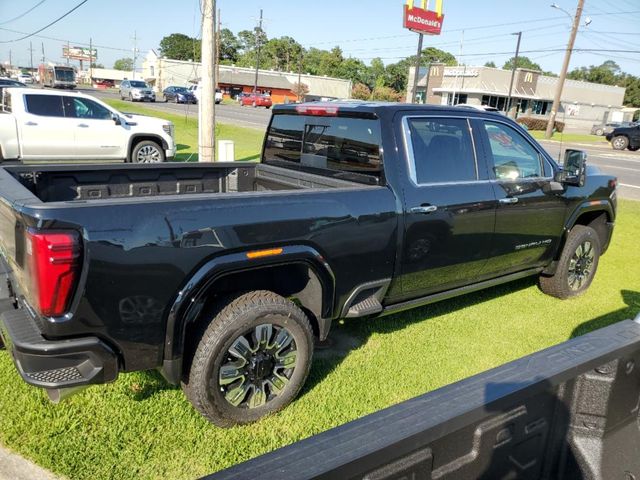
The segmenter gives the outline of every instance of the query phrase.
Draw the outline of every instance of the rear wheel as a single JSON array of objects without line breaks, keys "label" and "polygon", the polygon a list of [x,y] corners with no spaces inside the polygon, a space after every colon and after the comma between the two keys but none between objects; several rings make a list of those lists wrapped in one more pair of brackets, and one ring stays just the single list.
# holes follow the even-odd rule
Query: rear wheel
[{"label": "rear wheel", "polygon": [[210,322],[200,339],[183,386],[185,393],[192,404],[203,416],[216,425],[223,427],[254,422],[285,407],[297,396],[307,377],[311,364],[313,349],[313,337],[308,318],[294,303],[270,291],[254,291],[238,295],[230,300]]},{"label": "rear wheel", "polygon": [[600,136],[601,136],[605,133],[604,132],[602,128],[600,128],[595,131],[595,135]]},{"label": "rear wheel", "polygon": [[571,230],[559,260],[555,274],[551,276],[540,275],[539,284],[542,291],[547,294],[562,299],[569,298],[583,293],[590,285],[594,277],[598,264],[601,248],[600,241],[596,232],[593,228],[581,225],[576,225]]},{"label": "rear wheel", "polygon": [[629,144],[629,141],[627,137],[621,135],[613,138],[611,142],[613,148],[617,150],[623,150],[627,148]]},{"label": "rear wheel", "polygon": [[134,163],[160,163],[165,161],[165,155],[164,151],[158,143],[150,140],[146,140],[137,144],[132,151],[131,162]]}]

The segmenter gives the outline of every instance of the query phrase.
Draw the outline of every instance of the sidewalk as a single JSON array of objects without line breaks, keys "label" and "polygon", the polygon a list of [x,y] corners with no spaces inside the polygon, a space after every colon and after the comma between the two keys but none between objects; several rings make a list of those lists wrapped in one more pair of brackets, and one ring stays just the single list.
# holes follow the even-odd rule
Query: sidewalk
[{"label": "sidewalk", "polygon": [[15,454],[0,446],[0,480],[61,480],[61,477],[58,477],[16,454]]}]

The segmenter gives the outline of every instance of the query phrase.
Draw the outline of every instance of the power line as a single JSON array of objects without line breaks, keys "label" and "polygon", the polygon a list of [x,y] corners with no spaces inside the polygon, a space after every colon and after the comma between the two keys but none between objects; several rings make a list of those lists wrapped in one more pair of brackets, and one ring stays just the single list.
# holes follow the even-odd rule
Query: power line
[{"label": "power line", "polygon": [[9,20],[2,22],[0,22],[0,25],[4,25],[10,23],[23,17],[35,9],[39,6],[43,4],[46,0],[42,0],[34,6],[30,8],[30,9],[15,17]]},{"label": "power line", "polygon": [[40,29],[32,33],[16,39],[10,40],[0,41],[0,43],[11,43],[26,39],[39,33],[46,29],[55,24],[66,17],[88,1],[89,0],[82,0],[81,2],[61,16]]},{"label": "power line", "polygon": [[[98,48],[110,50],[126,52],[130,52],[132,49],[114,47],[102,45],[98,45],[94,44],[93,47]],[[65,45],[69,40],[59,38],[40,35],[32,35],[42,39],[63,42]],[[0,27],[0,30],[9,32],[14,33],[22,34],[26,34],[26,32],[19,31]],[[89,44],[85,42],[75,41],[69,41],[69,42],[79,46],[89,46]]]}]

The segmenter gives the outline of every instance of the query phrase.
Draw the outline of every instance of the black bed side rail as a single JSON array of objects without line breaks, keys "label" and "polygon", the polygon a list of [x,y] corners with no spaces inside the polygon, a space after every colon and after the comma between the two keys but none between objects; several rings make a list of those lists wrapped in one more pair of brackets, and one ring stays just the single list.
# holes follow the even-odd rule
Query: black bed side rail
[{"label": "black bed side rail", "polygon": [[635,321],[626,320],[563,343],[359,419],[207,477],[211,480],[235,479],[288,480],[317,479],[425,479],[497,479],[501,478],[548,479],[640,479],[640,432],[638,420],[638,408],[640,397],[640,314]]}]

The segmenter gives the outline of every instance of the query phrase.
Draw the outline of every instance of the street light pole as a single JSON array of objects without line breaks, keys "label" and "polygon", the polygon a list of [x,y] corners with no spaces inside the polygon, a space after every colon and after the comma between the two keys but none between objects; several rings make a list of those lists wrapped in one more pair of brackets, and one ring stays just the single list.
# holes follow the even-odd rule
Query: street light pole
[{"label": "street light pole", "polygon": [[411,99],[411,103],[415,103],[416,101],[418,78],[421,60],[422,49],[423,43],[423,38],[424,36],[421,32],[419,35],[417,52],[416,59],[414,76],[413,83],[412,95]]},{"label": "street light pole", "polygon": [[263,11],[261,8],[260,13],[259,25],[256,36],[256,48],[257,46],[256,63],[255,76],[254,85],[254,89],[253,93],[257,95],[258,81],[259,68],[260,60],[260,49],[261,45],[260,44],[261,40],[263,17]]},{"label": "street light pole", "polygon": [[512,97],[512,92],[515,75],[518,59],[522,32],[518,32],[513,34],[518,36],[517,44],[515,54],[513,65],[508,96],[507,103],[507,109],[506,107],[507,116],[509,116],[510,112]]},{"label": "street light pole", "polygon": [[[584,4],[584,0],[578,0],[578,4],[573,21],[572,28],[563,63],[557,85],[553,103],[546,129],[545,138],[551,138],[555,123],[555,119],[560,105],[560,100],[573,48],[579,25]],[[553,4],[552,8],[559,8],[557,5]]]}]

